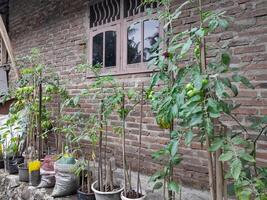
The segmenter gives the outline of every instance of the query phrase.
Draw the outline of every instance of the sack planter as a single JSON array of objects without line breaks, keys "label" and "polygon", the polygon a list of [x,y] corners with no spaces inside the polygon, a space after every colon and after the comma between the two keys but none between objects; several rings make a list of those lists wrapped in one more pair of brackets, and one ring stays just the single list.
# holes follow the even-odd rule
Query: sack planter
[{"label": "sack planter", "polygon": [[92,184],[91,188],[95,194],[96,200],[121,200],[121,193],[124,189],[125,188],[121,188],[117,190],[109,192],[103,192],[99,191],[96,189],[97,183],[97,181]]},{"label": "sack planter", "polygon": [[24,182],[29,182],[29,172],[28,168],[25,164],[22,164],[18,165],[19,181]]},{"label": "sack planter", "polygon": [[146,199],[146,195],[141,196],[143,197],[137,198],[128,198],[124,196],[124,191],[122,191],[121,194],[121,200],[145,200]]},{"label": "sack planter", "polygon": [[24,157],[20,156],[16,157],[11,157],[7,158],[7,168],[9,172],[9,174],[17,174],[18,172],[18,165],[24,163]]},{"label": "sack planter", "polygon": [[97,199],[95,198],[95,194],[93,193],[88,193],[90,194],[81,191],[81,187],[77,192],[77,196],[78,200],[93,200]]},{"label": "sack planter", "polygon": [[51,196],[54,197],[63,197],[75,194],[76,192],[77,194],[78,184],[78,177],[73,173],[74,164],[60,164],[56,162],[55,165],[55,169],[56,173],[55,177],[56,179],[56,183],[53,191]]}]

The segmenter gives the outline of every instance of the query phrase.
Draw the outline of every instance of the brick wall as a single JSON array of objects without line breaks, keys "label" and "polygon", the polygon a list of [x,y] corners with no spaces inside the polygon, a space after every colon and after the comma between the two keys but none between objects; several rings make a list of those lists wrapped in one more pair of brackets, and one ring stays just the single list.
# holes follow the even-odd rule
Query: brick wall
[{"label": "brick wall", "polygon": [[[10,14],[9,33],[17,56],[28,55],[31,48],[38,47],[41,51],[44,60],[55,72],[59,74],[61,81],[68,89],[72,94],[76,94],[85,87],[90,80],[88,79],[84,80],[84,74],[76,73],[74,67],[81,62],[81,57],[86,51],[86,45],[83,44],[86,40],[86,11],[85,0],[10,0]],[[242,103],[242,107],[238,109],[235,113],[240,120],[244,123],[253,115],[267,115],[267,109],[267,0],[205,0],[204,9],[208,10],[212,9],[225,10],[227,15],[234,17],[231,27],[226,32],[214,34],[207,39],[211,46],[208,52],[209,57],[212,59],[219,55],[219,48],[232,52],[232,67],[241,69],[252,81],[256,86],[256,90],[252,90],[241,88],[239,96],[233,100]],[[185,156],[182,165],[174,172],[179,176],[183,182],[192,186],[206,188],[208,179],[207,163],[206,156],[199,143],[194,142],[191,148],[181,147],[181,153]],[[145,111],[143,140],[142,151],[142,168],[143,173],[150,174],[161,167],[160,163],[154,162],[151,158],[151,153],[163,146],[168,140],[168,133],[158,128],[150,110],[150,106],[146,105],[144,109]],[[127,153],[130,162],[136,163],[138,133],[139,107],[136,111],[132,112],[127,120]],[[180,19],[175,22],[175,29],[178,32],[187,28],[193,27],[200,17],[195,14],[199,11],[196,5],[189,5],[183,13]],[[121,156],[121,147],[119,137],[111,132],[111,128],[109,128],[108,151],[116,157],[119,165]],[[130,86],[143,82],[147,84],[151,74],[147,73],[141,74],[131,74],[118,76],[119,79]],[[262,136],[257,156],[259,162],[263,165],[267,166],[267,138]],[[88,99],[82,99],[82,110],[86,113],[90,113],[94,108]],[[110,124],[117,124],[118,120],[117,116],[113,116]],[[225,120],[229,126],[234,128],[235,124],[225,117]],[[183,0],[175,0],[175,5],[180,4]],[[249,136],[254,137],[253,133]]]}]

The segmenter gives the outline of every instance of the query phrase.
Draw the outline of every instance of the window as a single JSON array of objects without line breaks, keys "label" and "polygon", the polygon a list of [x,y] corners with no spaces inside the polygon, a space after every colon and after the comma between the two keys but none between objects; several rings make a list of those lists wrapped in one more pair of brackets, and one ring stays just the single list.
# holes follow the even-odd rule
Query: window
[{"label": "window", "polygon": [[142,0],[97,0],[89,6],[90,16],[89,30],[90,38],[89,54],[90,58],[89,60],[93,65],[100,64],[103,68],[103,70],[118,72],[129,72],[129,69],[137,71],[141,71],[147,69],[146,62],[152,59],[153,48],[158,41],[160,34],[160,24],[158,20],[149,15],[145,12],[147,8],[154,9],[157,7],[157,3],[149,4],[146,5],[142,4]]},{"label": "window", "polygon": [[116,32],[114,31],[108,31],[100,33],[99,33],[93,37],[93,48],[92,61],[93,65],[100,64],[105,67],[109,67],[116,66]]},{"label": "window", "polygon": [[134,23],[129,26],[127,30],[127,64],[132,64],[144,62],[148,62],[152,57],[153,49],[154,45],[158,42],[159,36],[159,24],[158,20],[154,20],[152,19]]}]

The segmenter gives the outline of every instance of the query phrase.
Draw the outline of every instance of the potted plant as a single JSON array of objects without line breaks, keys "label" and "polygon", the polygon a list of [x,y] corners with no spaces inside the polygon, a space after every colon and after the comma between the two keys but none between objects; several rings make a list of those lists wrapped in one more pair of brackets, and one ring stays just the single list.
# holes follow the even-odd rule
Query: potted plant
[{"label": "potted plant", "polygon": [[84,97],[89,95],[91,100],[99,102],[96,112],[97,119],[99,126],[97,130],[98,138],[98,171],[97,180],[92,184],[91,189],[95,194],[96,200],[120,200],[120,194],[123,189],[119,182],[114,181],[113,175],[115,168],[115,159],[107,160],[106,151],[106,146],[102,145],[104,144],[104,138],[107,144],[107,130],[104,136],[104,125],[107,125],[107,120],[108,116],[112,113],[114,109],[117,104],[117,101],[121,99],[120,97],[116,99],[116,95],[108,95],[116,91],[117,87],[111,87],[115,85],[114,80],[112,76],[100,76],[99,73],[101,70],[101,64],[92,65],[86,64],[82,64],[77,67],[81,71],[85,71],[89,70],[95,74],[95,79],[82,94]]},{"label": "potted plant", "polygon": [[34,160],[36,161],[31,161],[28,163],[29,169],[29,177],[30,185],[34,186],[38,186],[41,180],[40,171],[41,166],[41,162],[38,160]]},{"label": "potted plant", "polygon": [[18,167],[19,181],[24,182],[29,182],[29,172],[28,165],[23,163],[21,164],[19,164]]},{"label": "potted plant", "polygon": [[4,169],[4,165],[5,167],[4,163],[3,150],[3,146],[0,142],[0,169]]},{"label": "potted plant", "polygon": [[[125,92],[124,83],[122,89],[123,95],[121,103],[121,106],[118,112],[120,117],[122,121],[122,138],[123,160],[124,182],[124,190],[121,194],[121,199],[124,200],[134,199],[137,200],[142,200],[146,199],[146,195],[142,194],[142,190],[140,180],[140,156],[142,140],[142,129],[143,115],[144,93],[144,85],[142,84],[140,95],[139,95],[133,91],[129,92]],[[140,122],[139,131],[139,135],[138,162],[138,166],[137,185],[136,190],[133,189],[131,181],[132,180],[131,175],[131,166],[129,166],[129,172],[126,165],[127,164],[125,150],[126,152],[125,139],[125,124],[126,118],[130,111],[134,109],[134,107],[138,104],[140,104]],[[125,98],[127,95],[128,99],[133,101],[133,105],[135,105],[130,109],[125,107]],[[136,98],[131,98],[134,96]]]},{"label": "potted plant", "polygon": [[[99,138],[98,137],[98,132],[100,128],[100,124],[98,119],[96,115],[92,114],[88,117],[82,117],[80,123],[79,133],[76,138],[78,143],[82,141],[89,141],[92,147],[92,152],[88,155],[90,155],[87,160],[85,155],[82,150],[83,149],[79,149],[79,150],[82,154],[81,160],[80,158],[77,163],[76,171],[75,173],[79,176],[81,176],[81,182],[80,187],[77,192],[78,194],[78,199],[84,199],[93,200],[95,199],[95,195],[91,188],[93,182],[95,177],[96,172],[95,161],[95,148]],[[94,165],[90,168],[90,161],[92,161]]]},{"label": "potted plant", "polygon": [[[103,159],[102,153],[103,155],[103,129],[104,119],[103,117],[105,116],[103,106],[103,101],[101,101],[100,110],[100,116],[99,120],[100,124],[99,135],[99,149],[98,170],[98,176],[97,181],[94,182],[91,187],[92,190],[95,194],[96,200],[120,200],[120,194],[123,189],[124,188],[120,186],[120,184],[114,182],[113,175],[115,168],[116,167],[112,167],[112,161],[109,161],[109,167],[107,167],[107,160],[106,162],[107,157],[105,157],[105,161],[103,164],[104,157]],[[106,170],[106,177],[103,176],[103,165],[104,163],[104,167]],[[113,161],[113,166],[115,165],[115,161]]]},{"label": "potted plant", "polygon": [[79,189],[77,191],[77,196],[78,200],[95,200],[95,195],[93,191],[92,192],[91,187],[93,180],[93,175],[90,169],[89,163],[90,162],[81,157],[77,163],[75,173],[80,176],[81,181]]}]

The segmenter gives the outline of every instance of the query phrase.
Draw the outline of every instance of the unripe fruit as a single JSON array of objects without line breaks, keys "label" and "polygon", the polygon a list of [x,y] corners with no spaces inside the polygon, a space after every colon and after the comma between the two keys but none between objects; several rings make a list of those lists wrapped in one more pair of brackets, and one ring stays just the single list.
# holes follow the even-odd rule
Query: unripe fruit
[{"label": "unripe fruit", "polygon": [[188,83],[186,86],[186,90],[189,91],[189,90],[193,90],[194,87],[193,86],[191,83]]}]

